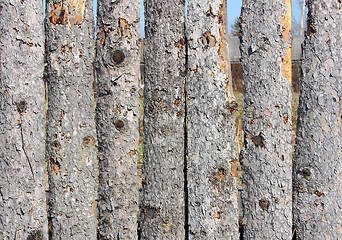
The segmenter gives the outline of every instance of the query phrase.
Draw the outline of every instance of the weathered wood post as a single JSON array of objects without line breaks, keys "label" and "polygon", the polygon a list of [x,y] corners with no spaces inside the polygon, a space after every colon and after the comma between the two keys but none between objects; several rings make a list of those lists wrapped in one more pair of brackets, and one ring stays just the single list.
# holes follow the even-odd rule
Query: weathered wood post
[{"label": "weathered wood post", "polygon": [[242,61],[244,76],[244,98],[243,102],[244,114],[243,122],[244,142],[241,158],[243,182],[244,186],[242,194],[244,218],[244,239],[290,239],[292,235],[292,176],[291,117],[291,61],[289,52],[290,44],[291,14],[291,0],[244,0],[242,11]]},{"label": "weathered wood post", "polygon": [[185,155],[184,151],[185,131],[185,55],[184,37],[185,7],[183,0],[173,0],[167,1],[157,0],[144,1],[145,7],[145,58],[144,123],[144,158],[142,180],[141,211],[141,239],[152,239],[156,238],[171,239],[185,239],[185,214],[184,169]]},{"label": "weathered wood post", "polygon": [[0,239],[48,239],[48,229],[46,209],[45,190],[46,186],[45,179],[45,163],[44,159],[45,135],[45,91],[43,78],[44,64],[43,4],[41,0],[17,1],[0,0],[0,134]]},{"label": "weathered wood post", "polygon": [[139,136],[139,90],[140,68],[139,33],[140,1],[122,1],[98,0],[97,29],[98,27],[96,61],[97,91],[97,100],[96,117],[99,146],[99,214],[100,218],[99,227],[99,239],[138,239],[137,225],[138,209],[138,191],[137,168]]},{"label": "weathered wood post", "polygon": [[56,239],[96,239],[97,235],[97,185],[98,163],[97,158],[94,101],[92,86],[94,80],[93,71],[93,64],[95,52],[94,41],[94,25],[92,9],[93,2],[89,0],[66,0],[62,1],[56,0],[47,0],[46,5],[46,48],[47,74],[46,78],[48,90],[47,133],[46,157],[48,164],[50,194],[49,199],[49,215],[51,226],[51,238]]},{"label": "weathered wood post", "polygon": [[300,83],[300,96],[299,100],[297,133],[293,175],[294,179],[294,215],[295,229],[298,239],[340,239],[342,235],[342,159],[342,55],[341,47],[342,39],[342,1],[321,0],[312,0],[307,3],[309,8],[308,21],[308,27],[303,48],[303,76]]},{"label": "weathered wood post", "polygon": [[232,90],[230,66],[228,51],[227,6],[227,0],[218,0],[212,1],[203,0],[199,1],[189,1],[187,22],[188,58],[187,98],[188,162],[188,183],[189,233],[189,239],[239,239],[236,172],[234,168],[237,162],[234,109],[236,104]]}]

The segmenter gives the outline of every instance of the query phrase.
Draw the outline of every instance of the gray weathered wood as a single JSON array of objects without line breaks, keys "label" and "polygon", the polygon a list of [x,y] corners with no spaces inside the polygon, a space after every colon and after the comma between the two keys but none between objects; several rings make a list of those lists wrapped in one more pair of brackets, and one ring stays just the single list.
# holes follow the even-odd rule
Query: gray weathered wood
[{"label": "gray weathered wood", "polygon": [[245,113],[243,118],[244,144],[241,157],[243,188],[242,196],[244,216],[244,239],[291,239],[292,233],[292,188],[291,184],[292,164],[291,131],[291,90],[288,63],[285,56],[288,51],[290,36],[288,30],[290,18],[285,17],[289,9],[285,6],[290,2],[286,0],[246,0],[243,2],[242,21],[242,58],[244,90],[243,108]]},{"label": "gray weathered wood", "polygon": [[97,231],[96,207],[97,203],[97,180],[98,166],[96,144],[96,134],[94,116],[94,100],[92,86],[94,79],[93,75],[94,47],[94,27],[92,9],[93,2],[89,0],[85,1],[63,0],[65,1],[48,0],[46,7],[46,47],[48,100],[47,123],[47,140],[46,157],[48,164],[50,194],[49,199],[49,214],[51,226],[51,238],[56,239],[96,239]]},{"label": "gray weathered wood", "polygon": [[14,0],[0,0],[0,239],[48,239],[48,231],[45,194],[45,163],[44,159],[45,133],[45,94],[43,78],[44,64],[43,4],[41,0],[24,1]]},{"label": "gray weathered wood", "polygon": [[237,161],[234,108],[236,104],[232,93],[231,81],[228,85],[228,79],[231,79],[230,64],[228,53],[227,4],[226,0],[199,0],[195,1],[189,1],[188,8],[187,28],[188,50],[188,63],[189,75],[187,83],[188,135],[188,161],[189,239],[239,239],[236,173],[235,169]]},{"label": "gray weathered wood", "polygon": [[307,3],[309,8],[307,36],[303,47],[304,53],[302,66],[303,70],[303,76],[301,80],[296,145],[296,149],[294,161],[294,210],[295,228],[298,239],[341,239],[342,233],[342,133],[342,53],[341,49],[342,37],[342,1],[323,0],[312,0]]},{"label": "gray weathered wood", "polygon": [[144,157],[142,181],[141,208],[141,239],[185,239],[185,227],[184,172],[184,142],[185,96],[184,92],[185,72],[184,20],[185,7],[183,0],[173,0],[167,1],[157,0],[144,1],[145,7],[145,68],[144,113]]},{"label": "gray weathered wood", "polygon": [[97,44],[96,71],[97,79],[97,103],[96,114],[99,145],[99,214],[100,218],[99,227],[99,239],[137,239],[138,195],[137,168],[139,136],[139,90],[140,68],[139,33],[140,0],[129,1],[125,0],[115,2],[108,0],[98,0],[97,29],[98,27]]}]

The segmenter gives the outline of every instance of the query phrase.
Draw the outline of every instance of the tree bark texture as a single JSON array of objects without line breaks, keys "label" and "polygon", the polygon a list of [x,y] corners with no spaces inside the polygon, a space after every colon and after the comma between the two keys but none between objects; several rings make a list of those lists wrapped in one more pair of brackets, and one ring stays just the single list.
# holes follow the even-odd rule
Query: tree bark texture
[{"label": "tree bark texture", "polygon": [[0,224],[0,239],[48,239],[48,232],[45,190],[46,186],[45,179],[45,165],[44,157],[45,135],[45,92],[43,79],[44,65],[43,9],[42,2],[38,0],[27,1],[11,0],[0,0],[0,112]]},{"label": "tree bark texture", "polygon": [[340,239],[342,235],[342,147],[342,68],[342,54],[341,50],[342,36],[342,1],[325,0],[327,1],[311,0],[307,4],[309,8],[307,36],[303,46],[303,76],[301,80],[295,157],[294,164],[294,209],[295,227],[298,239]]},{"label": "tree bark texture", "polygon": [[187,84],[188,155],[189,239],[239,239],[238,224],[237,183],[235,170],[237,162],[234,107],[236,103],[232,101],[234,97],[232,93],[231,81],[228,85],[228,79],[231,79],[229,58],[228,53],[227,4],[226,0],[200,0],[196,1],[189,1],[188,9],[187,28],[188,50],[188,63],[189,75]]},{"label": "tree bark texture", "polygon": [[145,63],[144,118],[144,157],[142,181],[141,208],[141,239],[185,239],[185,220],[184,167],[184,150],[185,94],[185,73],[185,56],[184,35],[185,5],[183,0],[173,0],[167,1],[157,0],[145,1]]},{"label": "tree bark texture", "polygon": [[94,100],[92,86],[94,80],[93,71],[93,65],[95,49],[94,44],[94,28],[92,8],[93,1],[77,0],[66,0],[62,1],[48,0],[46,7],[46,49],[47,71],[48,100],[47,123],[47,142],[46,157],[48,161],[49,182],[50,192],[49,200],[51,228],[51,238],[56,239],[96,239],[97,233],[97,184],[98,166],[96,144],[96,136],[94,106]]},{"label": "tree bark texture", "polygon": [[292,233],[292,177],[291,116],[291,77],[288,64],[292,62],[286,56],[289,51],[290,44],[289,25],[291,11],[290,6],[291,2],[287,0],[247,0],[243,1],[242,16],[242,63],[244,74],[244,94],[243,107],[245,112],[243,120],[244,144],[241,156],[242,176],[244,185],[242,195],[244,218],[244,239],[291,239]]},{"label": "tree bark texture", "polygon": [[139,90],[140,68],[139,33],[140,7],[140,1],[125,0],[114,3],[109,0],[98,0],[98,29],[96,66],[97,82],[97,130],[99,142],[99,159],[100,163],[99,188],[99,211],[100,216],[99,235],[100,239],[137,239],[138,195],[137,167],[139,144]]}]

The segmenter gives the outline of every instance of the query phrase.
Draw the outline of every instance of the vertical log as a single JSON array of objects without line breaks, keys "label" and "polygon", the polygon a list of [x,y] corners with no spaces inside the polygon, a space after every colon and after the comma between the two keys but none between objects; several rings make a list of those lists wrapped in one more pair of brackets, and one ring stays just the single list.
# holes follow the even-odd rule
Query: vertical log
[{"label": "vertical log", "polygon": [[0,124],[0,239],[48,239],[48,231],[45,194],[45,165],[44,157],[45,135],[45,92],[43,79],[44,65],[43,7],[41,0],[24,1],[14,0],[16,1],[0,0]]},{"label": "vertical log", "polygon": [[188,161],[189,215],[189,239],[239,239],[236,170],[237,159],[235,129],[235,118],[234,113],[236,105],[232,89],[232,81],[228,53],[227,0],[217,0],[213,1],[203,0],[189,1],[187,25],[188,53],[188,67],[189,75],[187,83],[188,135]]},{"label": "vertical log", "polygon": [[300,83],[300,96],[299,100],[297,133],[293,175],[294,187],[294,212],[295,228],[298,239],[341,239],[342,233],[342,177],[342,75],[342,53],[341,49],[342,37],[342,1],[325,0],[327,1],[311,0],[307,2],[309,10],[307,35],[303,47],[303,76]]},{"label": "vertical log", "polygon": [[140,68],[139,35],[140,1],[122,1],[98,0],[97,28],[99,29],[97,40],[96,73],[97,79],[97,100],[96,117],[99,146],[99,166],[100,171],[99,180],[99,212],[100,216],[99,231],[99,239],[137,239],[138,196],[137,167],[139,145],[139,90]]},{"label": "vertical log", "polygon": [[48,163],[50,195],[49,200],[51,228],[51,238],[56,239],[96,239],[97,233],[96,205],[97,201],[97,182],[98,163],[97,159],[94,102],[92,86],[94,80],[93,73],[93,63],[95,50],[94,45],[94,27],[92,9],[93,2],[89,0],[48,0],[46,4],[46,49],[47,71],[48,100],[47,123],[47,139],[46,156]]},{"label": "vertical log", "polygon": [[142,207],[141,220],[141,239],[184,239],[185,235],[184,184],[184,136],[185,100],[184,87],[185,77],[185,57],[184,34],[185,8],[183,0],[172,0],[168,1],[158,0],[145,1],[145,63],[144,118],[144,155],[141,203]]},{"label": "vertical log", "polygon": [[292,235],[292,188],[291,184],[292,162],[291,131],[291,79],[290,70],[291,62],[289,58],[290,36],[290,0],[245,0],[243,4],[242,19],[242,62],[244,74],[244,96],[243,105],[245,113],[243,118],[244,144],[241,157],[244,189],[242,195],[244,210],[244,239],[290,239]]}]

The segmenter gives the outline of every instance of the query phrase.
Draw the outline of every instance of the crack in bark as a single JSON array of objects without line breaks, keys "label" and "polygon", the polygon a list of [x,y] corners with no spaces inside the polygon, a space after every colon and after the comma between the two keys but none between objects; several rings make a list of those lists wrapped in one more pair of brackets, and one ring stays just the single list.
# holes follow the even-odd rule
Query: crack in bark
[{"label": "crack in bark", "polygon": [[34,182],[35,180],[33,169],[29,158],[26,152],[25,147],[23,133],[22,124],[22,120],[20,117],[20,123],[18,124],[20,128],[21,137],[22,143],[22,149],[24,153],[30,168],[33,178]]},{"label": "crack in bark", "polygon": [[[188,188],[188,168],[187,170],[188,164],[187,162],[188,158],[188,143],[187,141],[188,137],[187,118],[188,114],[187,101],[188,96],[187,83],[187,78],[189,69],[188,64],[188,40],[186,34],[184,35],[185,53],[185,72],[186,70],[185,78],[184,91],[185,97],[185,101],[184,120],[184,171],[184,203],[185,211],[184,209],[185,217],[184,223],[185,233],[185,240],[189,240],[189,207]],[[184,29],[186,29],[186,22],[184,25]]]}]

